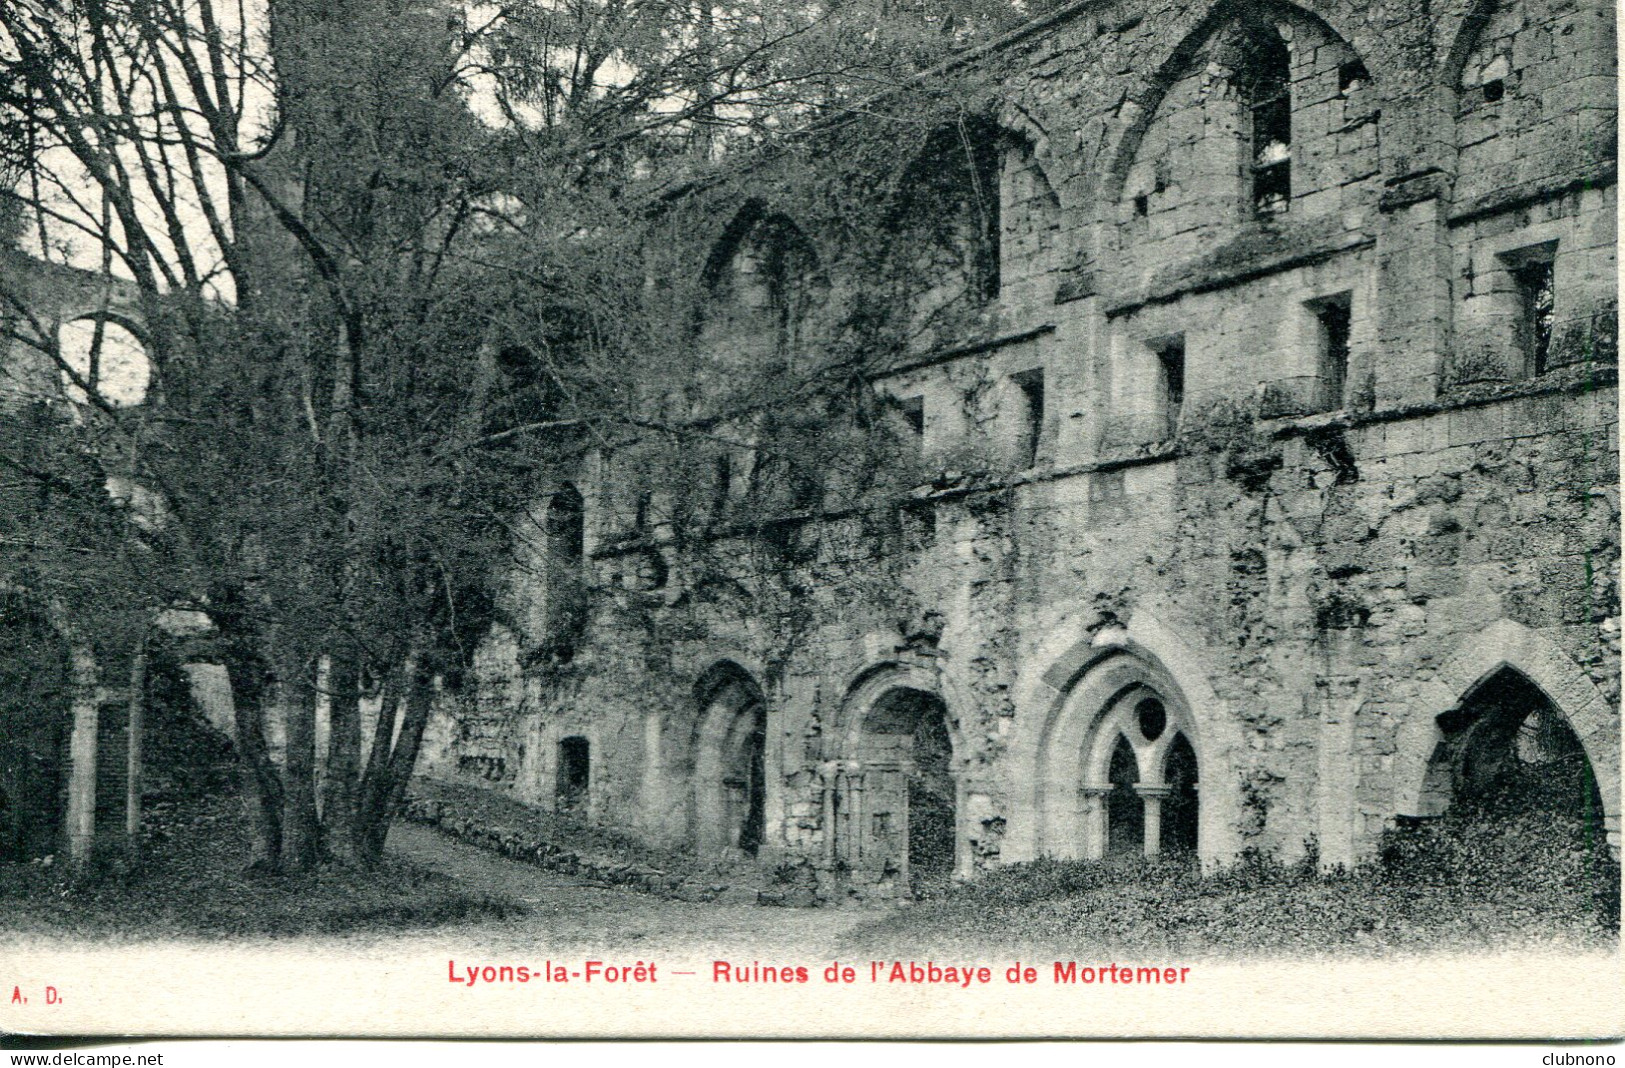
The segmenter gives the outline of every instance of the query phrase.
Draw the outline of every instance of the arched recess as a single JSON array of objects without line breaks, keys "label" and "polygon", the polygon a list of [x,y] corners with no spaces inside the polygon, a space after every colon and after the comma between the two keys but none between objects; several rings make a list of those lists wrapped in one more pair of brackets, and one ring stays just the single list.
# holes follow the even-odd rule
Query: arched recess
[{"label": "arched recess", "polygon": [[897,175],[884,222],[893,240],[890,265],[896,304],[906,312],[905,335],[912,349],[926,350],[955,341],[1001,291],[1001,156],[1007,142],[998,125],[983,115],[962,115],[931,132]]},{"label": "arched recess", "polygon": [[1062,214],[1061,202],[1047,171],[1042,155],[1043,143],[1028,134],[1007,128],[1000,136],[998,171],[999,195],[997,249],[999,293],[1007,304],[1052,299],[1054,290],[1041,288],[1058,267]]},{"label": "arched recess", "polygon": [[[1177,752],[1173,736],[1150,741],[1155,751],[1141,743],[1148,759],[1136,762],[1136,776],[1160,772],[1160,785],[1175,787],[1162,801],[1160,815],[1170,834],[1195,835],[1197,856],[1206,870],[1231,862],[1241,848],[1237,828],[1241,813],[1240,779],[1233,770],[1230,756],[1243,745],[1227,705],[1212,689],[1213,667],[1195,646],[1149,612],[1138,609],[1127,622],[1082,635],[1064,619],[1053,622],[1031,657],[1015,694],[1019,716],[1008,759],[1019,773],[1002,855],[1012,861],[1047,856],[1086,858],[1103,840],[1098,823],[1091,828],[1083,775],[1090,759],[1097,772],[1115,744],[1100,727],[1113,710],[1125,719],[1134,709],[1119,704],[1139,692],[1158,697],[1175,733],[1185,736],[1190,752]],[[1200,787],[1190,791],[1191,763],[1200,768]],[[1103,778],[1090,781],[1096,788],[1110,785],[1109,765]],[[1086,740],[1107,747],[1085,750]]]},{"label": "arched recess", "polygon": [[[1610,843],[1618,850],[1620,838],[1620,715],[1577,663],[1541,633],[1504,618],[1464,641],[1420,693],[1415,714],[1399,732],[1395,757],[1395,813],[1400,816],[1432,817],[1444,813],[1455,798],[1467,771],[1463,766],[1474,734],[1493,723],[1481,740],[1508,726],[1512,715],[1493,708],[1521,700],[1535,713],[1539,699],[1549,703],[1550,713],[1573,735],[1593,773]],[[1510,724],[1514,731],[1527,717]],[[1529,690],[1519,697],[1522,685]]]},{"label": "arched recess", "polygon": [[1611,46],[1615,6],[1590,0],[1571,5],[1526,0],[1476,0],[1457,30],[1439,70],[1439,84],[1453,99],[1458,204],[1476,196],[1491,195],[1529,176],[1516,165],[1519,160],[1539,157],[1545,173],[1557,174],[1597,166],[1602,155],[1597,146],[1614,142],[1616,131],[1616,58]]},{"label": "arched recess", "polygon": [[834,853],[845,863],[854,888],[866,897],[909,897],[917,878],[969,875],[969,853],[963,824],[964,796],[963,769],[959,754],[958,724],[936,670],[895,662],[872,669],[850,689],[842,708],[843,755],[828,814],[834,821]]},{"label": "arched recess", "polygon": [[755,857],[764,841],[766,829],[767,774],[766,769],[767,703],[761,687],[747,671],[732,661],[721,661],[706,671],[695,685],[695,703],[699,710],[691,746],[693,757],[689,786],[689,839],[701,855],[735,851]]},{"label": "arched recess", "polygon": [[1103,155],[1096,200],[1108,229],[1122,228],[1116,244],[1134,248],[1177,235],[1190,242],[1191,232],[1235,225],[1252,216],[1331,215],[1375,198],[1381,163],[1377,137],[1378,93],[1365,59],[1321,16],[1299,5],[1260,0],[1221,0],[1196,22],[1122,105],[1116,141]]},{"label": "arched recess", "polygon": [[762,203],[754,200],[741,209],[717,241],[702,271],[703,290],[697,326],[701,347],[726,366],[744,361],[788,362],[808,347],[809,332],[828,295],[829,284],[814,244],[794,221],[782,213],[769,211]]},{"label": "arched recess", "polygon": [[1091,658],[1065,687],[1059,707],[1053,709],[1039,742],[1036,781],[1037,853],[1063,857],[1097,859],[1119,852],[1198,855],[1202,853],[1200,804],[1201,734],[1180,686],[1155,660],[1125,648],[1110,648]]}]

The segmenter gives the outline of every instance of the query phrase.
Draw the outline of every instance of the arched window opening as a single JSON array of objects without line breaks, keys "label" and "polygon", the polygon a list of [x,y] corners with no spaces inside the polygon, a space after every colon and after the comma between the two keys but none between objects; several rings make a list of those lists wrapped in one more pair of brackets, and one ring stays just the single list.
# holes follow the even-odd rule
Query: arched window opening
[{"label": "arched window opening", "polygon": [[590,795],[590,744],[587,738],[580,736],[571,736],[559,740],[558,747],[556,781],[555,785],[556,809],[559,813],[585,812],[588,808]]},{"label": "arched window opening", "polygon": [[77,403],[86,403],[91,393],[113,407],[128,407],[140,404],[146,399],[151,379],[152,367],[144,345],[132,331],[114,320],[91,316],[63,323],[58,332],[58,342],[61,359],[66,366],[61,375],[64,389],[69,399]]},{"label": "arched window opening", "polygon": [[807,328],[827,289],[815,249],[800,228],[786,216],[747,210],[722,239],[703,274],[707,307],[703,310],[702,343],[721,356],[789,358],[805,347]]},{"label": "arched window opening", "polygon": [[1120,735],[1111,755],[1108,776],[1111,788],[1108,798],[1107,827],[1107,852],[1109,856],[1141,855],[1144,851],[1145,837],[1144,805],[1135,787],[1139,781],[1138,765],[1134,750],[1126,736]]},{"label": "arched window opening", "polygon": [[1170,260],[1209,253],[1209,239],[1251,221],[1270,221],[1288,212],[1313,218],[1376,210],[1383,186],[1379,130],[1379,95],[1366,66],[1350,45],[1318,17],[1289,6],[1244,4],[1231,7],[1232,15],[1182,43],[1153,79],[1155,106],[1146,111],[1122,110],[1127,127],[1108,175],[1118,225],[1112,232],[1130,275],[1167,267]]},{"label": "arched window opening", "polygon": [[1198,770],[1195,749],[1182,732],[1174,738],[1165,758],[1163,777],[1170,793],[1162,802],[1161,823],[1161,853],[1169,855],[1195,854],[1198,846]]},{"label": "arched window opening", "polygon": [[999,228],[995,268],[998,293],[1020,298],[1044,299],[1054,293],[1031,289],[1055,269],[1055,254],[1061,222],[1061,205],[1031,143],[1020,135],[1004,134],[996,176],[999,183],[998,223]]},{"label": "arched window opening", "polygon": [[960,340],[963,332],[987,303],[997,298],[1001,288],[1001,156],[1007,143],[996,126],[984,120],[967,118],[942,128],[933,134],[903,173],[888,228],[896,234],[897,282],[910,315],[907,328],[913,347],[927,349]]},{"label": "arched window opening", "polygon": [[1244,23],[1242,27],[1241,67],[1238,77],[1250,113],[1252,198],[1254,209],[1261,217],[1288,211],[1291,198],[1292,101],[1291,94],[1291,53],[1277,30],[1268,24]]}]

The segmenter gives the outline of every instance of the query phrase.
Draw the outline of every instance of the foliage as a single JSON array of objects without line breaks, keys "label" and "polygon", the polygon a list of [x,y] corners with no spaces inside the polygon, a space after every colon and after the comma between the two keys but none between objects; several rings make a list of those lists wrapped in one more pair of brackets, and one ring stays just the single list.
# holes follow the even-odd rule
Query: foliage
[{"label": "foliage", "polygon": [[121,880],[75,881],[62,865],[0,864],[0,900],[8,936],[67,933],[102,938],[242,938],[394,931],[500,920],[525,913],[523,906],[500,897],[461,890],[450,876],[386,858],[375,873],[330,866],[294,875],[256,875],[242,871],[240,841],[248,830],[239,798],[227,794],[156,806],[145,829],[144,865]]},{"label": "foliage", "polygon": [[1462,817],[1418,830],[1392,832],[1385,840],[1380,861],[1355,872],[1318,873],[1312,861],[1286,864],[1251,850],[1235,865],[1204,877],[1188,861],[1135,859],[1099,862],[1043,860],[992,870],[974,882],[953,887],[945,896],[853,931],[843,953],[883,947],[893,955],[912,945],[938,953],[950,948],[1034,947],[1207,957],[1488,948],[1521,945],[1611,946],[1618,937],[1619,865],[1594,841],[1586,844],[1579,820],[1522,819],[1497,823]]}]

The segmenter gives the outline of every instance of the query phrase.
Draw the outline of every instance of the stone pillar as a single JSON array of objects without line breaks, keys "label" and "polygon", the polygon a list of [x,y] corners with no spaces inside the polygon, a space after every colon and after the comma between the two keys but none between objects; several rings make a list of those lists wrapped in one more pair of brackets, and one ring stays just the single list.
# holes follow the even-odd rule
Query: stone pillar
[{"label": "stone pillar", "polygon": [[834,762],[825,762],[819,766],[821,782],[821,798],[822,854],[823,864],[826,870],[833,870],[836,858],[836,834],[835,830],[836,810],[836,792],[838,788],[839,765]]},{"label": "stone pillar", "polygon": [[663,778],[662,755],[662,719],[658,709],[645,712],[643,727],[643,764],[640,791],[642,798],[645,827],[652,836],[663,841],[671,829],[666,825],[668,815]]},{"label": "stone pillar", "polygon": [[1319,862],[1322,869],[1353,868],[1358,858],[1356,836],[1358,777],[1358,758],[1354,751],[1354,722],[1361,695],[1359,678],[1349,676],[1333,676],[1329,673],[1316,682],[1319,693],[1318,769],[1316,795],[1317,830],[1320,853]]},{"label": "stone pillar", "polygon": [[1133,788],[1142,800],[1144,837],[1143,848],[1144,855],[1149,858],[1156,858],[1160,853],[1160,836],[1162,801],[1171,794],[1172,788],[1165,785],[1137,785]]},{"label": "stone pillar", "polygon": [[1453,311],[1450,285],[1452,262],[1443,177],[1436,173],[1425,173],[1394,184],[1382,203],[1384,217],[1377,241],[1379,284],[1375,311],[1379,321],[1371,371],[1375,406],[1378,410],[1431,401],[1436,397],[1449,352]]},{"label": "stone pillar", "polygon": [[[894,840],[899,841],[901,848],[896,862],[899,871],[898,898],[903,899],[911,896],[909,857],[910,847],[910,825],[909,791],[905,786],[899,793],[899,811],[898,827],[901,832]],[[903,776],[906,782],[907,772],[903,771]]]},{"label": "stone pillar", "polygon": [[1113,790],[1112,784],[1085,784],[1080,788],[1083,830],[1081,856],[1088,860],[1099,860],[1105,858],[1108,842],[1108,808],[1107,799]]},{"label": "stone pillar", "polygon": [[94,844],[100,691],[97,685],[94,653],[86,647],[76,645],[71,652],[72,675],[73,681],[71,703],[72,724],[69,748],[69,775],[66,820],[67,851],[70,864],[80,868],[89,862]]}]

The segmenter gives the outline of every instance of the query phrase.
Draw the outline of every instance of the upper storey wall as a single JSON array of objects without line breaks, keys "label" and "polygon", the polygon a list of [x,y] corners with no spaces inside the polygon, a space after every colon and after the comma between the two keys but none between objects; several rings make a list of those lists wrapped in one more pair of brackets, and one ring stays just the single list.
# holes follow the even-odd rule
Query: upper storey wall
[{"label": "upper storey wall", "polygon": [[[711,217],[725,221],[753,198],[813,236],[839,300],[803,310],[827,322],[841,318],[866,296],[885,303],[901,348],[924,353],[1055,317],[1052,304],[1099,293],[1109,308],[1169,296],[1213,276],[1294,254],[1319,255],[1374,236],[1383,215],[1420,200],[1439,199],[1448,214],[1494,209],[1487,199],[1538,196],[1545,186],[1613,183],[1614,13],[1598,0],[1514,0],[1386,5],[1228,0],[1204,6],[1133,3],[1080,5],[950,72],[940,114],[840,126],[706,194]],[[678,250],[671,269],[694,274],[715,253],[712,247]],[[884,146],[868,173],[839,175],[867,140]],[[814,190],[805,175],[830,175],[831,183]]]}]

